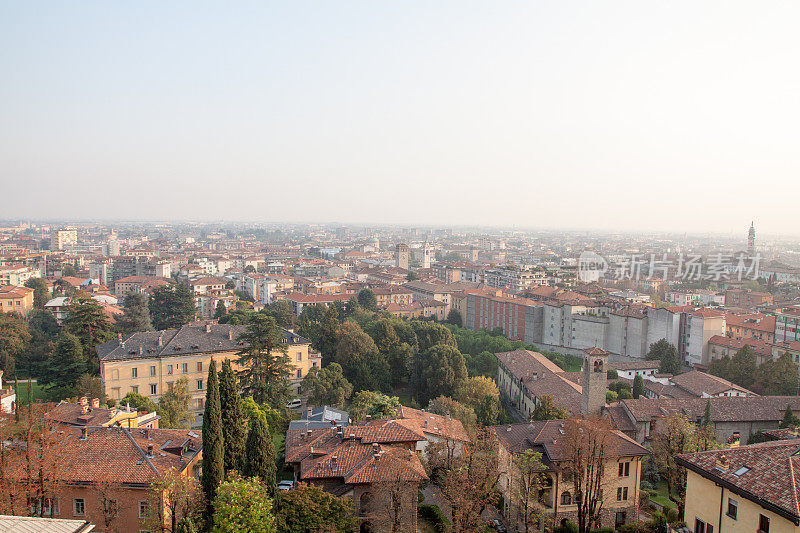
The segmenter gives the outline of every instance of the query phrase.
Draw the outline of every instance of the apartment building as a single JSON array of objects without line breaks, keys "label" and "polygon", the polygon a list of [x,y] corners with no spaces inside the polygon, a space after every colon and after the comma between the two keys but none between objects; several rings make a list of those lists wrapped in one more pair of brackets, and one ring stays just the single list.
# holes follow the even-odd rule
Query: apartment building
[{"label": "apartment building", "polygon": [[459,302],[453,306],[461,309],[461,301],[466,300],[466,312],[462,312],[462,318],[464,327],[475,330],[502,328],[505,336],[512,340],[521,340],[529,344],[541,340],[541,335],[536,333],[541,331],[542,315],[542,304],[529,299],[505,295],[502,290],[494,289],[478,289],[470,291],[462,300],[459,293],[455,294],[453,300]]},{"label": "apartment building", "polygon": [[401,287],[391,285],[389,286],[385,286],[375,287],[371,289],[376,297],[378,307],[382,308],[391,303],[407,305],[411,303],[413,299],[413,295],[412,291]]},{"label": "apartment building", "polygon": [[27,316],[33,308],[33,296],[34,290],[30,288],[26,287],[6,285],[0,285],[0,312],[11,312],[18,313],[23,316]]},{"label": "apartment building", "polygon": [[63,229],[55,229],[51,231],[50,238],[50,250],[62,250],[77,245],[77,230],[74,228],[65,228]]},{"label": "apartment building", "polygon": [[27,280],[36,277],[40,277],[39,271],[28,266],[18,265],[11,265],[7,266],[0,266],[0,285],[23,286]]},{"label": "apartment building", "polygon": [[749,290],[750,289],[728,289],[725,293],[725,307],[737,307],[749,309],[754,309],[761,306],[770,305],[774,303],[773,295],[769,293]]},{"label": "apartment building", "polygon": [[647,346],[664,339],[676,346],[681,359],[691,365],[699,364],[707,365],[709,361],[708,342],[712,337],[725,335],[725,316],[723,312],[713,309],[676,306],[656,309],[649,309],[647,313],[648,323]]},{"label": "apartment building", "polygon": [[[545,479],[538,500],[542,507],[538,530],[551,530],[561,525],[563,521],[577,522],[577,507],[580,500],[574,492],[574,485],[565,468],[570,459],[568,437],[565,433],[565,424],[577,424],[581,422],[560,420],[547,420],[491,427],[499,442],[498,456],[500,476],[497,487],[503,495],[504,511],[505,516],[515,516],[515,506],[519,505],[514,481],[519,474],[514,458],[528,450],[541,454]],[[605,460],[601,471],[602,501],[600,516],[600,527],[619,529],[622,525],[639,520],[638,509],[642,460],[651,453],[620,431],[611,431],[606,441]]]},{"label": "apartment building", "polygon": [[757,364],[761,364],[766,361],[773,359],[773,345],[765,341],[755,338],[750,337],[740,338],[734,338],[727,336],[715,335],[709,339],[708,346],[709,355],[708,362],[726,357],[733,357],[737,352],[745,347],[749,347],[756,356]]},{"label": "apartment building", "polygon": [[720,306],[725,305],[725,295],[708,289],[696,289],[692,290],[688,289],[670,290],[665,293],[665,301],[675,306],[702,306],[715,305]]},{"label": "apartment building", "polygon": [[776,321],[776,316],[759,313],[736,314],[732,313],[726,313],[726,333],[730,338],[739,339],[751,338],[761,340],[768,343],[774,342],[774,336]]},{"label": "apartment building", "polygon": [[[129,392],[139,393],[155,401],[179,379],[183,377],[188,378],[191,397],[191,410],[195,417],[195,424],[201,424],[205,397],[205,382],[211,360],[215,361],[219,369],[224,359],[229,359],[237,369],[238,352],[246,346],[239,338],[247,328],[243,325],[218,324],[209,322],[196,322],[183,326],[179,329],[134,333],[120,339],[102,344],[97,347],[101,376],[107,397],[119,400]],[[283,343],[287,346],[289,359],[294,369],[291,382],[295,393],[299,390],[300,383],[312,367],[321,367],[321,355],[311,350],[310,341],[288,330],[283,330]]]},{"label": "apartment building", "polygon": [[775,327],[774,342],[779,343],[790,341],[796,341],[800,340],[800,307],[792,306],[781,310],[775,314]]},{"label": "apartment building", "polygon": [[533,271],[505,268],[485,270],[485,283],[491,287],[519,291],[527,289],[535,285],[547,285],[546,274],[542,271]]},{"label": "apartment building", "polygon": [[130,276],[116,280],[114,287],[114,294],[121,302],[129,293],[148,293],[159,287],[164,287],[170,285],[170,280],[166,278],[151,276]]},{"label": "apartment building", "polygon": [[779,533],[800,531],[800,505],[797,498],[796,473],[800,467],[800,440],[795,438],[675,456],[677,464],[686,468],[687,474],[684,520],[694,533],[735,532]]}]

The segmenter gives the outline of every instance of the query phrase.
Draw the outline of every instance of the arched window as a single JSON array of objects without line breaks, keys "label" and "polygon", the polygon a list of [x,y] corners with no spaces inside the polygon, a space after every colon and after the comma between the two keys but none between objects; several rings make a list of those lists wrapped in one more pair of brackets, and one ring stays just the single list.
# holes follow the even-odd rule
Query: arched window
[{"label": "arched window", "polygon": [[594,372],[603,372],[603,364],[602,360],[596,360],[594,363]]},{"label": "arched window", "polygon": [[561,505],[571,505],[572,503],[571,493],[568,491],[566,491],[561,494]]},{"label": "arched window", "polygon": [[370,492],[365,492],[360,496],[359,503],[359,511],[362,516],[370,513],[372,504],[372,496]]}]

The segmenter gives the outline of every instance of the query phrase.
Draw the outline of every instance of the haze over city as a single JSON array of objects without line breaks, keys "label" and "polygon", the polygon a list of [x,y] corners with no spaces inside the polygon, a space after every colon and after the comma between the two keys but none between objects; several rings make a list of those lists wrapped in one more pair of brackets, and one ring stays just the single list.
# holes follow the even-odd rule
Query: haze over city
[{"label": "haze over city", "polygon": [[0,90],[0,177],[4,196],[16,200],[3,208],[2,218],[180,220],[307,221],[717,232],[730,232],[756,218],[763,234],[795,233],[798,163],[796,123],[800,122],[800,71],[792,67],[800,42],[796,27],[800,4],[779,1],[763,6],[747,2],[508,2],[366,3],[187,2],[130,4],[7,1],[0,6],[0,67],[5,75]]}]

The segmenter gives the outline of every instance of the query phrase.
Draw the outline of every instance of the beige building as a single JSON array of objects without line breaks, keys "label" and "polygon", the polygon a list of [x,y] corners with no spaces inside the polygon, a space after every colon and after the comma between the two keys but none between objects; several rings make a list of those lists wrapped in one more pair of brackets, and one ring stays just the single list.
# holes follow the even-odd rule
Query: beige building
[{"label": "beige building", "polygon": [[77,244],[77,230],[74,228],[67,228],[63,229],[55,229],[51,231],[50,240],[50,250],[62,250],[66,248]]},{"label": "beige building", "polygon": [[6,285],[0,285],[0,312],[13,312],[25,316],[33,309],[33,296],[34,290],[27,287],[22,287]]},{"label": "beige building", "polygon": [[[139,393],[155,401],[180,378],[187,378],[192,399],[190,407],[195,417],[196,424],[201,424],[206,392],[205,388],[209,364],[213,358],[219,369],[224,359],[230,359],[235,370],[239,368],[236,362],[238,358],[237,352],[246,345],[238,338],[247,330],[245,325],[218,324],[209,322],[197,322],[170,330],[134,333],[124,338],[99,345],[97,351],[100,361],[101,376],[107,397],[113,399],[120,399],[130,392]],[[311,350],[310,341],[288,330],[283,330],[283,341],[286,345],[289,359],[294,368],[291,381],[295,393],[299,390],[300,383],[312,368],[321,366],[321,355]]]},{"label": "beige building", "polygon": [[[545,478],[539,498],[542,513],[538,528],[551,530],[566,521],[577,523],[577,509],[579,500],[576,496],[573,482],[565,478],[564,462],[569,462],[568,445],[565,441],[565,423],[571,422],[562,420],[551,420],[492,427],[499,441],[498,459],[500,474],[498,488],[504,497],[504,514],[513,523],[517,517],[514,486],[515,478],[519,475],[513,457],[528,450],[541,454],[541,460],[545,467]],[[603,527],[618,528],[623,524],[639,520],[638,507],[642,457],[649,455],[649,451],[618,431],[612,431],[607,441],[608,449],[601,479],[602,507],[600,520]]]},{"label": "beige building", "polygon": [[684,517],[687,527],[696,533],[779,533],[800,531],[800,507],[797,496],[796,473],[800,467],[800,442],[797,438],[677,456],[676,461],[687,469],[686,502]]}]

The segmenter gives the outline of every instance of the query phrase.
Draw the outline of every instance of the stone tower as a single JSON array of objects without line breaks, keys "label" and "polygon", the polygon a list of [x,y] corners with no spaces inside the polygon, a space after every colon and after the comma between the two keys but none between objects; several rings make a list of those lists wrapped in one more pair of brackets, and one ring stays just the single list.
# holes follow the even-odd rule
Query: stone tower
[{"label": "stone tower", "polygon": [[403,269],[408,270],[409,268],[409,255],[410,253],[409,248],[406,244],[400,243],[396,245],[395,256],[396,266]]},{"label": "stone tower", "polygon": [[607,376],[608,364],[608,352],[598,347],[584,349],[584,359],[581,382],[582,390],[582,394],[581,415],[588,416],[598,415],[606,403]]},{"label": "stone tower", "polygon": [[754,222],[751,221],[751,226],[748,233],[748,253],[751,257],[755,256],[755,235]]},{"label": "stone tower", "polygon": [[423,248],[423,259],[422,268],[426,269],[430,268],[434,257],[434,250],[432,246],[426,242]]}]

